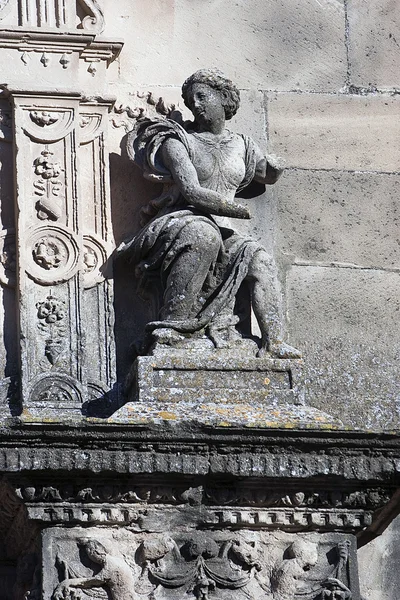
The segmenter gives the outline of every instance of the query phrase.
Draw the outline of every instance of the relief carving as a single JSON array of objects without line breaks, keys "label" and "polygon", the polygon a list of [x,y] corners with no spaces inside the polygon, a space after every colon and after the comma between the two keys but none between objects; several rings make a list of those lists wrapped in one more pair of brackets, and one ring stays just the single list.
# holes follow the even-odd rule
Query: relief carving
[{"label": "relief carving", "polygon": [[43,102],[36,110],[24,109],[23,116],[23,132],[36,142],[41,143],[55,142],[64,138],[70,133],[74,126],[75,122],[75,112],[72,108],[66,107],[55,107],[47,105]]},{"label": "relief carving", "polygon": [[318,558],[318,546],[314,543],[298,539],[293,542],[286,552],[288,558],[284,559],[272,572],[271,585],[274,600],[293,600],[297,593],[301,592],[304,585],[304,580],[305,572],[317,564]]},{"label": "relief carving", "polygon": [[41,405],[46,409],[46,405],[56,411],[80,408],[83,401],[83,394],[81,386],[74,378],[62,373],[52,371],[51,375],[40,375],[31,385],[29,393],[29,401]]},{"label": "relief carving", "polygon": [[[78,590],[98,590],[99,594],[96,594],[96,598],[108,598],[112,600],[137,600],[137,596],[134,590],[135,580],[131,569],[122,557],[116,556],[97,540],[87,540],[77,542],[89,559],[97,568],[97,572],[90,577],[82,577],[58,554],[56,560],[57,565],[64,576],[52,595],[52,600],[69,600],[81,598]],[[101,595],[101,587],[108,595]]]},{"label": "relief carving", "polygon": [[56,199],[59,198],[62,187],[62,182],[59,178],[63,170],[60,162],[51,160],[54,153],[46,149],[41,154],[34,162],[34,170],[35,174],[41,177],[34,182],[35,194],[40,197],[36,204],[37,214],[39,219],[43,220],[47,219],[57,221],[61,216],[61,208]]},{"label": "relief carving", "polygon": [[98,33],[101,33],[103,30],[105,25],[103,12],[97,0],[78,0],[78,2],[83,9],[89,14],[82,19],[81,28]]},{"label": "relief carving", "polygon": [[55,123],[59,120],[59,114],[46,111],[30,111],[30,117],[33,122],[42,127],[46,127]]},{"label": "relief carving", "polygon": [[39,320],[38,327],[39,331],[46,336],[45,349],[45,355],[51,365],[55,364],[57,358],[63,350],[65,345],[65,340],[67,332],[67,326],[65,322],[65,302],[59,300],[55,297],[50,295],[42,302],[36,304],[37,314]]},{"label": "relief carving", "polygon": [[177,590],[178,594],[201,600],[208,600],[221,589],[232,590],[245,589],[257,571],[261,570],[257,552],[248,543],[236,541],[229,541],[219,544],[205,535],[198,534],[185,541],[180,548],[174,540],[162,538],[156,541],[144,542],[140,549],[144,562],[144,569],[141,580],[148,574],[149,580],[154,582],[156,588],[160,586],[164,588]]},{"label": "relief carving", "polygon": [[67,253],[65,247],[57,237],[49,237],[40,239],[35,245],[32,254],[35,261],[38,265],[47,270],[56,269],[66,264],[67,260]]},{"label": "relief carving", "polygon": [[69,280],[77,272],[79,265],[79,249],[75,234],[66,228],[50,225],[32,229],[26,240],[28,251],[32,258],[31,262],[27,260],[26,270],[35,281],[49,285]]},{"label": "relief carving", "polygon": [[131,131],[137,120],[141,118],[148,117],[162,116],[169,118],[173,116],[177,118],[174,113],[178,114],[176,105],[173,103],[168,103],[163,97],[155,97],[152,92],[143,92],[137,91],[128,105],[124,104],[115,104],[113,108],[113,115],[111,121],[114,128],[124,127],[127,132]]}]

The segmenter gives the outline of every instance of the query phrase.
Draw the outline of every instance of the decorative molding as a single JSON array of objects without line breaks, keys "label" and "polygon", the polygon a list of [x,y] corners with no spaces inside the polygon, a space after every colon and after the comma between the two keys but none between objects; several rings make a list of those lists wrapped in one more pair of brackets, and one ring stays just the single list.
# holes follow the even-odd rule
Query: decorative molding
[{"label": "decorative molding", "polygon": [[48,412],[52,410],[56,413],[60,411],[80,410],[82,404],[84,400],[84,396],[81,384],[73,378],[63,373],[52,371],[51,374],[40,375],[35,380],[31,382],[30,390],[27,401],[28,406],[35,406],[36,411],[39,415],[41,409]]},{"label": "decorative molding", "polygon": [[42,143],[46,143],[58,141],[66,137],[71,132],[75,125],[75,113],[73,108],[56,106],[52,107],[50,103],[46,104],[44,102],[39,109],[34,111],[28,109],[24,109],[23,130],[28,137],[37,142]]},{"label": "decorative molding", "polygon": [[106,270],[108,257],[111,252],[111,248],[106,249],[104,242],[97,236],[93,234],[83,236],[83,262],[84,284],[86,289],[90,288],[104,281],[107,275]]},{"label": "decorative molding", "polygon": [[97,0],[78,0],[79,5],[86,11],[87,11],[88,15],[84,17],[81,23],[81,27],[86,30],[91,31],[97,33],[101,33],[104,29],[105,24],[104,19],[104,15],[102,10]]},{"label": "decorative molding", "polygon": [[45,225],[37,228],[34,228],[27,232],[26,247],[27,256],[26,259],[26,271],[33,280],[41,284],[50,285],[67,281],[75,275],[79,267],[79,246],[75,234],[70,230],[64,227],[58,226]]},{"label": "decorative molding", "polygon": [[45,355],[51,365],[55,364],[57,358],[61,353],[64,350],[67,332],[67,326],[65,321],[66,313],[66,306],[64,300],[58,300],[54,295],[49,295],[45,300],[36,304],[38,321],[38,328],[41,334],[45,336]]},{"label": "decorative molding", "polygon": [[[33,183],[35,190],[34,194],[40,198],[36,203],[37,215],[39,219],[57,221],[62,216],[62,212],[60,204],[57,200],[60,196],[60,192],[63,185],[59,178],[64,169],[62,167],[60,162],[52,160],[54,153],[47,149],[42,151],[40,156],[34,160],[34,170],[35,174],[41,177]],[[39,117],[34,117],[38,125],[41,118],[44,122],[43,126],[51,125],[59,119],[47,112],[42,112]]]},{"label": "decorative molding", "polygon": [[111,117],[111,122],[114,128],[124,127],[126,132],[131,131],[138,119],[146,117],[150,118],[155,116],[162,117],[174,118],[179,121],[182,116],[174,103],[169,103],[162,97],[155,97],[153,92],[142,92],[138,91],[132,95],[132,100],[129,104],[117,103],[114,105]]}]

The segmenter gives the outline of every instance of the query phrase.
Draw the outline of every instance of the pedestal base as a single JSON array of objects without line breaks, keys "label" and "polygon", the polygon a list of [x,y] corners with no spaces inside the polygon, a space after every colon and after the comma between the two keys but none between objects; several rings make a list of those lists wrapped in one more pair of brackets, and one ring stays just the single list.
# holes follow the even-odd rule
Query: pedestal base
[{"label": "pedestal base", "polygon": [[304,389],[302,379],[303,360],[260,358],[226,350],[170,350],[150,356],[138,357],[133,365],[127,381],[128,403],[112,416],[111,420],[118,422],[160,422],[168,420],[199,423],[216,426],[277,427],[291,428],[296,427],[343,427],[341,422],[318,410],[304,405]]}]

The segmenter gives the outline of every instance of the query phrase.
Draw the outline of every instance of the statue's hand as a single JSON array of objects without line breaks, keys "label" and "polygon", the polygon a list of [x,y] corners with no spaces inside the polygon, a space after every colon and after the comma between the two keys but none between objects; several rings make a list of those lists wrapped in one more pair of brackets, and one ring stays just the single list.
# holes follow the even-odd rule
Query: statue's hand
[{"label": "statue's hand", "polygon": [[[225,206],[223,204],[222,208],[221,215],[230,217],[235,218],[246,219],[250,219],[251,215],[247,207],[236,202],[228,200]],[[224,209],[226,205],[226,211]]]},{"label": "statue's hand", "polygon": [[269,166],[275,170],[280,174],[283,172],[286,166],[286,162],[283,158],[273,154],[270,154],[266,156],[267,161]]},{"label": "statue's hand", "polygon": [[64,581],[58,585],[53,594],[52,600],[81,600],[82,597],[80,591],[69,587]]}]

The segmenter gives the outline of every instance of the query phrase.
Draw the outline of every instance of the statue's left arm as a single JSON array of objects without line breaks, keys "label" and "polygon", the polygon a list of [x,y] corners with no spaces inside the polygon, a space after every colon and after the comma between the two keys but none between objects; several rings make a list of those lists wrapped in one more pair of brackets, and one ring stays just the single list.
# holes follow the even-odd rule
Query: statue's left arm
[{"label": "statue's left arm", "polygon": [[270,155],[264,156],[258,146],[256,149],[256,166],[254,178],[258,183],[270,185],[275,183],[279,178],[283,172],[284,168],[284,160],[274,155]]}]

